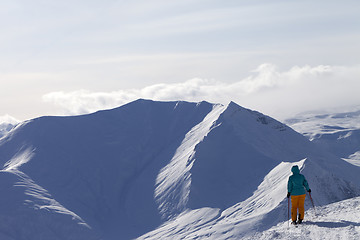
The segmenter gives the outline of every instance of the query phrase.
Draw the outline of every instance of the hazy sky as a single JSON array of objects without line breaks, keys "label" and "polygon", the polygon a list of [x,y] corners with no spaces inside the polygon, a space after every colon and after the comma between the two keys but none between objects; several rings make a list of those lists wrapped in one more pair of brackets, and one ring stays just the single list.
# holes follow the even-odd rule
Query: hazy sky
[{"label": "hazy sky", "polygon": [[0,81],[1,93],[0,116],[9,115],[21,120],[47,115],[88,113],[99,109],[115,107],[138,98],[147,98],[157,100],[168,100],[207,101],[225,103],[232,100],[239,104],[271,115],[277,118],[284,118],[301,111],[338,106],[360,104],[360,0],[300,0],[153,0],[61,0],[1,0],[0,17]]}]

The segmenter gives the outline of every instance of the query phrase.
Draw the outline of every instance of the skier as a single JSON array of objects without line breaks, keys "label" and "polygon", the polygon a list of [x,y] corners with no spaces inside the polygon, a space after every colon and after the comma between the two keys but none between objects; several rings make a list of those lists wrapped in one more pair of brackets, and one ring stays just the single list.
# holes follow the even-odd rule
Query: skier
[{"label": "skier", "polygon": [[[307,181],[304,175],[300,174],[300,171],[297,165],[294,165],[291,170],[293,174],[289,177],[288,184],[288,189],[287,198],[291,197],[291,212],[292,224],[300,224],[304,218],[304,204],[306,195],[306,191],[311,192],[311,189],[310,189]],[[299,211],[298,217],[297,215],[297,211]]]}]

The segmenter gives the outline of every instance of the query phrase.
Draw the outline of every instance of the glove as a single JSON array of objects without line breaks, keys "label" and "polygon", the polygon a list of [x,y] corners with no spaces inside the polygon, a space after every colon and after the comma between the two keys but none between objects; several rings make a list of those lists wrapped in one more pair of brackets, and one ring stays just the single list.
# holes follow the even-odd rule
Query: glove
[{"label": "glove", "polygon": [[287,198],[291,197],[290,196],[290,192],[287,193]]},{"label": "glove", "polygon": [[311,189],[309,189],[308,191],[310,194],[311,190]]}]

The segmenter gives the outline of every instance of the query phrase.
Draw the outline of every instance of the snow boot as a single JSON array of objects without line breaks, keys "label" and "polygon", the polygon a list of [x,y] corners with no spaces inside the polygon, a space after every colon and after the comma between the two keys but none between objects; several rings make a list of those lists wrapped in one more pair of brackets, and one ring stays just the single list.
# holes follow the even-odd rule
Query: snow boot
[{"label": "snow boot", "polygon": [[300,215],[299,213],[298,218],[297,224],[301,224],[303,220],[301,217],[301,213]]}]

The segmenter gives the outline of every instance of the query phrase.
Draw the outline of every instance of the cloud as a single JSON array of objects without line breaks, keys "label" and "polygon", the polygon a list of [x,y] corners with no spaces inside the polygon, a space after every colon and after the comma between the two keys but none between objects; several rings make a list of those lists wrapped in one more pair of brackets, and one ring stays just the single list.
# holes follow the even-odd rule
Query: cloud
[{"label": "cloud", "polygon": [[0,124],[12,124],[14,125],[20,122],[21,121],[7,114],[6,115],[0,116]]},{"label": "cloud", "polygon": [[329,66],[321,65],[313,67],[309,66],[295,66],[285,71],[281,71],[275,65],[266,63],[261,65],[247,77],[236,82],[230,83],[207,79],[195,78],[183,82],[168,84],[157,84],[138,89],[131,89],[108,92],[92,92],[84,90],[69,92],[52,92],[43,96],[43,100],[59,106],[63,109],[63,114],[82,114],[119,106],[139,98],[167,101],[173,100],[198,101],[207,101],[226,104],[230,101],[234,101],[243,106],[251,108],[279,118],[289,117],[293,114],[303,111],[358,104],[360,97],[358,93],[359,86],[360,66]]},{"label": "cloud", "polygon": [[195,78],[184,82],[172,84],[156,84],[140,89],[132,89],[109,92],[92,92],[85,90],[81,90],[70,92],[63,92],[61,91],[48,93],[43,96],[43,101],[53,103],[63,108],[65,114],[82,114],[92,112],[97,110],[115,107],[137,99],[142,98],[167,101],[174,100],[201,101],[211,96],[218,95],[218,88],[222,87],[223,83],[203,79]]}]

